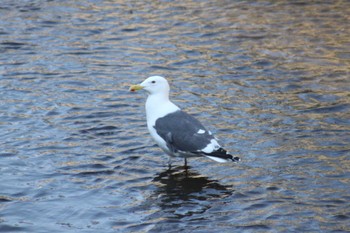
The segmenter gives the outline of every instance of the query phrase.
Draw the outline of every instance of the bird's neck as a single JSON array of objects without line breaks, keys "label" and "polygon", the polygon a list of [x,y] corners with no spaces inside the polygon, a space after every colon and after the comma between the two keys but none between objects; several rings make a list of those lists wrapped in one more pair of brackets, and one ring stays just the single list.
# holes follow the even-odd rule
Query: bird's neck
[{"label": "bird's neck", "polygon": [[162,117],[171,112],[173,112],[179,110],[179,107],[178,107],[169,100],[169,95],[166,93],[158,93],[156,94],[152,94],[148,96],[146,103],[146,110],[147,122],[151,123],[153,125],[156,119],[160,117]]}]

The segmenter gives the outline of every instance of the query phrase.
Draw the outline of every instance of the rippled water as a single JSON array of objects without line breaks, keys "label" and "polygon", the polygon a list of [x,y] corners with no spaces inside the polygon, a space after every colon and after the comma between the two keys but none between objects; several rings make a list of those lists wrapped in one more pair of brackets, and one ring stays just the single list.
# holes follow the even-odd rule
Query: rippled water
[{"label": "rippled water", "polygon": [[[350,1],[117,1],[74,1],[2,0],[0,11],[0,232],[303,232],[350,232],[350,27]],[[223,145],[243,160],[237,164],[219,164],[206,159],[191,159],[189,171],[184,171],[182,159],[175,161],[172,168],[168,169],[166,156],[151,141],[146,128],[144,108],[145,94],[128,93],[128,84],[141,82],[145,78],[154,74],[166,76],[172,83],[172,97],[176,103],[197,117],[220,138]]]}]

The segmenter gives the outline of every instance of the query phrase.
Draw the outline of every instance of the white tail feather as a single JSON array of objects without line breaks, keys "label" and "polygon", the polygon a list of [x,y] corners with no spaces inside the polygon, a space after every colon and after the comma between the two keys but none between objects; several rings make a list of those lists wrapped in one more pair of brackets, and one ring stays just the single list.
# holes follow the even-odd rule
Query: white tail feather
[{"label": "white tail feather", "polygon": [[222,163],[228,162],[229,161],[225,159],[212,156],[209,156],[207,155],[205,156],[217,162]]}]

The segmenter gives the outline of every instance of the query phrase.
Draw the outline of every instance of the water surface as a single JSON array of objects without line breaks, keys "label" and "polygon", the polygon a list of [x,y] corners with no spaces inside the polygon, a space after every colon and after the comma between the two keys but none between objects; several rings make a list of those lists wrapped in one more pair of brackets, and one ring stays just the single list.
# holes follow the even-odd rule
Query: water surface
[{"label": "water surface", "polygon": [[[175,2],[161,1],[82,1],[4,0],[0,7],[0,231],[5,232],[299,232],[350,232],[350,79],[350,31],[349,27],[350,3],[346,1],[194,1]],[[183,160],[175,160],[169,170],[166,156],[151,140],[146,128],[144,108],[145,94],[128,92],[129,84],[138,83],[150,75],[164,75],[171,83],[173,101],[198,118],[214,132],[226,148],[243,160],[237,164],[219,164],[205,158],[190,159],[188,171],[183,170]]]}]

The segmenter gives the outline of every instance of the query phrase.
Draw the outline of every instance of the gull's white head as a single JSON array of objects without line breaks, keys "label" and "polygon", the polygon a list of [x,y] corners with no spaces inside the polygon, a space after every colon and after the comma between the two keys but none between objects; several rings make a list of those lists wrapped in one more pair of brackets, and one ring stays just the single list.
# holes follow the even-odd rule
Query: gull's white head
[{"label": "gull's white head", "polygon": [[132,85],[129,90],[131,91],[135,91],[143,89],[149,93],[150,95],[155,94],[163,93],[164,94],[168,94],[170,89],[169,85],[167,81],[164,77],[158,76],[151,76],[143,81],[143,82],[137,85]]}]

